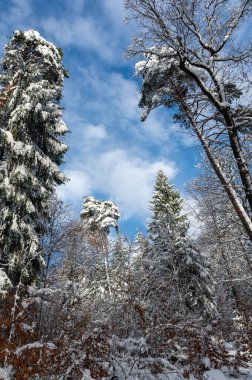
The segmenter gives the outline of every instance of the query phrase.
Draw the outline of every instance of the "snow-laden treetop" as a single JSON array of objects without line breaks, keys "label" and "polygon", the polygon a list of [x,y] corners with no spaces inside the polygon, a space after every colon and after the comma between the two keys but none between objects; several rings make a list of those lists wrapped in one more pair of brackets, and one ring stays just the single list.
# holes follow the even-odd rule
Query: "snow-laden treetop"
[{"label": "snow-laden treetop", "polygon": [[[62,63],[62,54],[61,50],[56,48],[52,43],[44,39],[37,31],[31,29],[27,31],[18,30],[14,32],[9,44],[5,45],[5,51],[4,68],[8,67],[8,71],[12,76],[12,81],[15,83],[16,78],[18,78],[22,72],[25,76],[26,72],[30,77],[31,71],[35,76],[40,72],[42,65],[44,69],[46,62],[48,65],[48,70],[53,70],[55,75],[52,79],[54,83],[57,81],[63,81],[64,76],[66,76],[66,72],[63,68]],[[26,71],[29,66],[29,73]],[[33,70],[30,70],[32,64]]]},{"label": "snow-laden treetop", "polygon": [[110,201],[101,201],[96,199],[92,196],[84,197],[83,205],[83,209],[80,214],[83,221],[85,221],[88,225],[91,230],[98,230],[108,233],[111,226],[117,229],[117,222],[120,217],[120,213],[118,207],[114,202]]},{"label": "snow-laden treetop", "polygon": [[[180,58],[178,53],[173,48],[167,47],[156,47],[154,46],[146,50],[144,57],[147,58],[136,63],[135,68],[135,76],[142,76],[142,82],[141,97],[139,105],[144,110],[140,120],[144,121],[146,119],[151,110],[161,105],[168,107],[176,106],[176,100],[173,93],[172,86],[169,79],[173,78],[174,76],[179,77],[186,88],[193,85],[189,79],[180,69]],[[202,78],[203,74],[202,69],[193,67],[188,61],[185,64],[187,68],[194,72],[197,77]]]}]

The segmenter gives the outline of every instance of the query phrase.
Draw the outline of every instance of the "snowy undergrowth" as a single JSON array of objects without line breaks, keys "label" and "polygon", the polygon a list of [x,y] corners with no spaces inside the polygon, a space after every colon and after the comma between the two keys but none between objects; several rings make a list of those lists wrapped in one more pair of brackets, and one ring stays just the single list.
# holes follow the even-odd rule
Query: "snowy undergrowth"
[{"label": "snowy undergrowth", "polygon": [[3,380],[11,380],[12,378],[12,367],[10,366],[8,366],[4,368],[0,368],[0,379]]}]

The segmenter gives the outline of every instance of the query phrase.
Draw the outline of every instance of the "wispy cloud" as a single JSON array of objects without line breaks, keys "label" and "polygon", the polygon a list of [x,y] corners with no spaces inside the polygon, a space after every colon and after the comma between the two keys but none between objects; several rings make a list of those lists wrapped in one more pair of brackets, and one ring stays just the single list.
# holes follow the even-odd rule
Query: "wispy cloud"
[{"label": "wispy cloud", "polygon": [[0,42],[2,47],[6,42],[6,37],[11,36],[14,30],[21,29],[27,29],[30,23],[30,19],[32,12],[31,0],[12,0],[8,2],[9,6],[5,8],[1,9],[0,16]]},{"label": "wispy cloud", "polygon": [[83,17],[74,15],[73,17],[67,18],[62,18],[50,17],[45,19],[41,21],[41,26],[59,45],[63,47],[68,46],[81,48],[90,50],[96,52],[100,57],[104,59],[111,60],[113,55],[113,50],[109,47],[107,39],[106,40],[107,35],[103,30],[99,22],[89,17]]},{"label": "wispy cloud", "polygon": [[[52,15],[42,18],[39,22],[40,27],[46,32],[48,36],[57,42],[60,46],[73,48],[84,49],[95,54],[102,59],[114,63],[116,55],[121,60],[123,51],[127,44],[126,42],[129,31],[123,21],[124,13],[123,2],[119,0],[104,0],[98,4],[93,2],[93,7],[97,13],[91,12],[92,6],[86,1],[81,0],[73,1],[65,0],[65,6],[66,12],[59,15]],[[124,40],[125,46],[121,47]]]}]

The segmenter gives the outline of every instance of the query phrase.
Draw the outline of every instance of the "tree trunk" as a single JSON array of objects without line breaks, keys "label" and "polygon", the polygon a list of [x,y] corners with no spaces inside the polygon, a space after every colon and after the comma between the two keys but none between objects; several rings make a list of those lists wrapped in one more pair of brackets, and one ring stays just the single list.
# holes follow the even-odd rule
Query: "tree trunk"
[{"label": "tree trunk", "polygon": [[219,162],[217,158],[213,154],[210,149],[203,135],[198,128],[187,106],[181,96],[179,98],[180,105],[183,111],[187,116],[193,129],[195,132],[213,168],[215,173],[219,179],[225,190],[230,200],[233,205],[236,212],[243,225],[246,232],[250,240],[252,241],[252,222],[249,216],[244,207],[240,201],[235,190],[232,185],[228,179]]}]

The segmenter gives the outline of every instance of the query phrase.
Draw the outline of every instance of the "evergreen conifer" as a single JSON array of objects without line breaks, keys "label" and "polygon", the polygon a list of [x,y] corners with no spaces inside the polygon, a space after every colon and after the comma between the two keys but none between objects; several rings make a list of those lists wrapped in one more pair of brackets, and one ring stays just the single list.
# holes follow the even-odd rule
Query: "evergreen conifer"
[{"label": "evergreen conifer", "polygon": [[5,48],[5,54],[1,64],[0,83],[2,87],[1,91],[0,116],[0,265],[7,274],[14,285],[20,282],[21,277],[23,283],[32,283],[43,264],[43,254],[39,242],[45,220],[49,218],[48,207],[48,200],[54,191],[55,185],[64,183],[65,179],[57,166],[63,162],[63,156],[67,149],[66,145],[62,143],[61,138],[67,131],[67,127],[61,119],[62,112],[59,102],[61,98],[63,82],[66,72],[62,64],[62,52],[39,35],[38,31],[30,30],[28,31],[16,31]]}]

